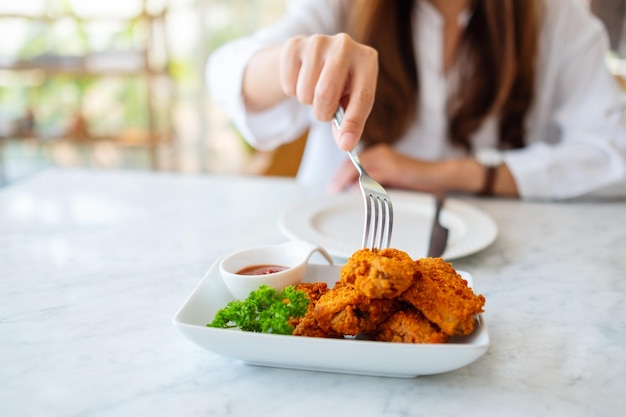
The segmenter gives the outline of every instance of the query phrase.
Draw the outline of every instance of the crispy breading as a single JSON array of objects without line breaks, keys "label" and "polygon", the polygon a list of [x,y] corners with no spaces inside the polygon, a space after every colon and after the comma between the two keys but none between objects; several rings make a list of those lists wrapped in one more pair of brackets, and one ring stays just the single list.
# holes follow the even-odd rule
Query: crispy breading
[{"label": "crispy breading", "polygon": [[300,291],[305,292],[310,301],[309,308],[310,310],[323,294],[324,294],[330,290],[326,282],[303,282],[296,284],[294,288],[296,291]]},{"label": "crispy breading", "polygon": [[397,312],[379,326],[376,333],[372,335],[374,340],[391,342],[408,343],[445,343],[448,338],[438,327],[429,321],[415,308],[410,306]]},{"label": "crispy breading", "polygon": [[391,248],[379,250],[361,249],[352,255],[342,269],[340,275],[340,281],[353,284],[358,291],[370,298],[395,298],[408,288],[412,283],[416,268],[412,258],[405,252]]},{"label": "crispy breading", "polygon": [[355,289],[353,285],[342,282],[338,282],[332,289],[320,297],[313,311],[313,315],[323,330],[328,333],[336,333],[346,335],[356,335],[363,332],[368,333],[374,331],[378,325],[397,310],[398,304],[394,299],[370,299]]},{"label": "crispy breading", "polygon": [[371,298],[394,298],[398,296],[412,285],[413,279],[416,269],[413,261],[408,254],[392,249],[385,249],[378,252],[378,255],[371,261],[369,270],[367,275],[357,275],[354,286],[365,295]]},{"label": "crispy breading", "polygon": [[351,255],[340,271],[340,281],[349,284],[355,284],[356,276],[366,274],[369,269],[370,262],[376,257],[378,251],[365,248],[358,250]]},{"label": "crispy breading", "polygon": [[298,336],[303,336],[323,338],[342,338],[345,336],[343,334],[335,332],[331,330],[327,330],[322,328],[317,320],[312,314],[307,313],[305,316],[298,320],[296,325],[294,327],[293,335]]},{"label": "crispy breading", "polygon": [[451,264],[440,258],[423,258],[415,261],[418,273],[412,285],[399,297],[403,300],[407,301],[420,311],[427,319],[435,324],[447,335],[466,335],[471,333],[475,326],[475,315],[483,311],[485,300],[484,296],[475,294],[464,279],[458,274]]},{"label": "crispy breading", "polygon": [[339,338],[343,337],[343,334],[331,333],[324,330],[319,326],[319,324],[312,314],[313,311],[317,302],[322,295],[330,290],[325,282],[315,282],[313,283],[300,283],[295,286],[295,290],[297,290],[305,292],[310,301],[307,311],[304,317],[291,318],[288,323],[294,327],[293,335],[300,336],[318,337],[327,338]]}]

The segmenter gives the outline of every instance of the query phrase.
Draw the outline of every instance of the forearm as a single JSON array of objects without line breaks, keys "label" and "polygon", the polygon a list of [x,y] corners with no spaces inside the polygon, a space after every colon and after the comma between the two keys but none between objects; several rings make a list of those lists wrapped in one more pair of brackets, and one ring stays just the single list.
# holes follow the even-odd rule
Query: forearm
[{"label": "forearm", "polygon": [[[408,189],[425,192],[432,192],[440,190],[477,194],[483,190],[486,182],[486,168],[479,164],[475,159],[470,157],[437,161],[429,161],[410,157],[396,151],[388,145],[377,145],[358,154],[362,164],[368,173],[383,185],[392,188]],[[495,196],[519,197],[518,188],[510,171],[506,165],[502,165],[497,168],[493,190]],[[339,191],[353,184],[357,177],[356,171],[350,162],[346,161],[337,172],[329,189],[331,191]]]},{"label": "forearm", "polygon": [[[483,188],[486,178],[486,169],[472,158],[463,158],[459,159],[446,161],[441,162],[442,166],[440,172],[444,173],[440,177],[440,182],[439,186],[451,191],[465,192],[475,194],[480,192]],[[518,189],[514,179],[510,171],[504,163],[498,167],[496,171],[493,191],[495,196],[519,197]]]},{"label": "forearm", "polygon": [[279,58],[282,45],[277,45],[260,50],[254,55],[249,62],[244,73],[242,88],[243,100],[248,111],[255,112],[266,110],[279,103],[287,97],[281,88],[279,74]]}]

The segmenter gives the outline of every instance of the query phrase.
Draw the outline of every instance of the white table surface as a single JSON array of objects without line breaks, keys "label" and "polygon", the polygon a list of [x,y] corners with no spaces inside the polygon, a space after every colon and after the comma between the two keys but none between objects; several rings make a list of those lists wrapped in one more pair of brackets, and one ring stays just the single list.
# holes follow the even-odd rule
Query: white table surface
[{"label": "white table surface", "polygon": [[4,417],[61,416],[406,416],[623,416],[626,408],[626,202],[548,203],[462,198],[493,216],[499,227],[498,239],[484,251],[453,261],[455,267],[472,273],[476,289],[487,298],[485,315],[492,346],[481,359],[455,372],[412,379],[373,377],[249,366],[205,351],[183,338],[171,321],[212,263],[221,255],[246,246],[284,241],[276,222],[280,210],[312,194],[289,179],[68,170],[49,170],[0,190],[0,415]]}]

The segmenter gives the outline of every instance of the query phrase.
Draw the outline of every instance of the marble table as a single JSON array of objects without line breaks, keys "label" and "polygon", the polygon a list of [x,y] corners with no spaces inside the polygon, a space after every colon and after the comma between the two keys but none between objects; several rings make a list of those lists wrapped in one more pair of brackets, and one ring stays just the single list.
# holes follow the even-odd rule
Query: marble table
[{"label": "marble table", "polygon": [[51,169],[0,190],[0,415],[4,417],[65,416],[419,416],[622,416],[626,406],[626,202],[585,202],[547,203],[461,197],[492,216],[500,227],[497,241],[480,252],[453,261],[454,266],[473,274],[476,289],[487,298],[485,317],[492,342],[487,353],[469,366],[444,374],[408,379],[363,376],[249,366],[201,349],[180,335],[171,321],[210,265],[221,255],[251,244],[284,242],[276,221],[279,210],[313,194],[290,179],[226,176],[211,176]]}]

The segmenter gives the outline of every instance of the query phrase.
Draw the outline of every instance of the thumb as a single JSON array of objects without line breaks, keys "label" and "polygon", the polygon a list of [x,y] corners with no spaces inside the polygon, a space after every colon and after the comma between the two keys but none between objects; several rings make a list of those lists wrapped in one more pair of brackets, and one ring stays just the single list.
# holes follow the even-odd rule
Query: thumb
[{"label": "thumb", "polygon": [[347,151],[352,150],[358,143],[362,135],[364,128],[365,120],[364,120],[348,110],[346,110],[342,118],[340,125],[336,125],[337,131],[334,136],[336,143],[340,149]]}]

